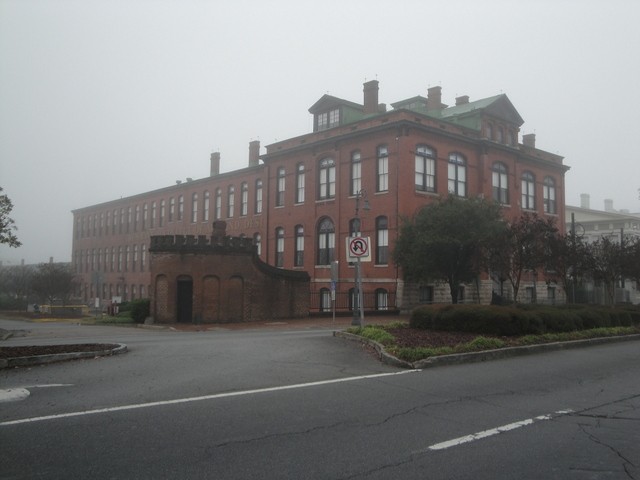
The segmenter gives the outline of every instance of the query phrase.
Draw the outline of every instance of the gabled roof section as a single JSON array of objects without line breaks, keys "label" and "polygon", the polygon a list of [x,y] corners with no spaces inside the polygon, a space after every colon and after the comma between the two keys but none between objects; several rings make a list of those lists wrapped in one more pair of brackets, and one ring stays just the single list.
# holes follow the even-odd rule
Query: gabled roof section
[{"label": "gabled roof section", "polygon": [[426,108],[427,104],[427,98],[422,96],[416,96],[411,98],[390,104],[395,109],[408,109],[413,110],[421,108]]},{"label": "gabled roof section", "polygon": [[363,110],[363,105],[362,105],[346,100],[326,94],[325,94],[313,105],[308,110],[311,114],[315,114],[319,112],[327,111],[337,107],[346,106],[355,109],[359,110]]},{"label": "gabled roof section", "polygon": [[495,96],[467,103],[446,108],[440,111],[441,118],[453,121],[459,118],[480,114],[487,114],[506,121],[506,122],[520,126],[524,123],[524,121],[506,95],[505,93]]}]

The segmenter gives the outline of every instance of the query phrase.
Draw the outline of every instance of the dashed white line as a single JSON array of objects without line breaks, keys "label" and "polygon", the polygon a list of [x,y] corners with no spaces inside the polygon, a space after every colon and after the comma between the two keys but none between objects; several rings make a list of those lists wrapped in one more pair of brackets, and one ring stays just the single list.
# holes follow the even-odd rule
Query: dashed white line
[{"label": "dashed white line", "polygon": [[305,383],[240,391],[230,392],[170,400],[128,405],[98,409],[73,412],[14,420],[10,421],[0,422],[0,426],[5,426],[59,419],[66,418],[122,411],[193,402],[248,395],[304,388],[369,379],[373,379],[406,374],[411,373],[420,372],[420,369],[414,369],[395,372],[349,377]]},{"label": "dashed white line", "polygon": [[442,450],[485,438],[533,424],[534,422],[548,420],[555,417],[568,414],[572,412],[572,410],[562,410],[553,413],[539,416],[512,423],[491,429],[460,437],[450,440],[429,446],[427,450]]}]

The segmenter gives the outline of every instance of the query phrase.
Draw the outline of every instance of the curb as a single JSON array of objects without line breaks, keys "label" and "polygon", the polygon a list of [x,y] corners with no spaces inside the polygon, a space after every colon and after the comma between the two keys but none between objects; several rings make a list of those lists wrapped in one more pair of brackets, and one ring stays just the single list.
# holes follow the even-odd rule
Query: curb
[{"label": "curb", "polygon": [[124,353],[128,351],[126,344],[114,344],[114,348],[106,350],[93,351],[87,352],[75,352],[56,354],[31,356],[27,357],[17,357],[4,359],[0,359],[0,369],[17,367],[22,366],[30,366],[46,364],[70,360],[85,358],[93,358],[101,356],[110,356]]},{"label": "curb", "polygon": [[357,335],[339,331],[333,331],[334,336],[368,345],[374,348],[378,354],[381,362],[385,364],[402,368],[422,369],[440,366],[480,362],[514,357],[561,350],[580,348],[605,344],[640,340],[640,334],[597,338],[523,346],[502,348],[493,350],[436,356],[431,357],[411,363],[399,359],[389,354],[380,343]]}]

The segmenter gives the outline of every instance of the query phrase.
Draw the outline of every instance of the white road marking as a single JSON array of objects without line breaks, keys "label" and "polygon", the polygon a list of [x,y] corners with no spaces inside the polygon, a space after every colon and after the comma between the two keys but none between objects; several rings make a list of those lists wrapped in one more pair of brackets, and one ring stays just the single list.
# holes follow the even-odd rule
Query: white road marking
[{"label": "white road marking", "polygon": [[428,447],[428,450],[443,450],[452,447],[458,446],[463,444],[506,432],[532,424],[538,421],[548,420],[555,417],[568,414],[572,412],[572,410],[563,410],[548,414],[539,416],[505,425],[495,428],[456,438],[451,440],[432,445]]},{"label": "white road marking", "polygon": [[60,414],[28,418],[10,421],[0,422],[0,426],[5,426],[74,417],[129,410],[193,402],[240,396],[304,388],[339,383],[401,375],[411,373],[420,372],[420,369],[414,369],[395,372],[350,377],[305,383],[232,392],[162,401],[128,405]]}]

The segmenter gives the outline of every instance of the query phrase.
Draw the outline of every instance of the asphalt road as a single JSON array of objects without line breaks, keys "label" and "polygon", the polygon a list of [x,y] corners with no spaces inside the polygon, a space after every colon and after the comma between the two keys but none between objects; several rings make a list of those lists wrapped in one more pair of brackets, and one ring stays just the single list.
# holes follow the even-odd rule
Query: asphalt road
[{"label": "asphalt road", "polygon": [[[331,329],[285,328],[258,330],[194,332],[153,331],[127,328],[29,324],[31,336],[12,338],[3,344],[99,342],[126,343],[131,351],[119,356],[0,371],[0,389],[24,389],[31,394],[22,400],[0,403],[0,478],[289,479],[640,479],[640,342],[629,342],[419,371],[399,370],[383,365],[358,345],[331,335]],[[17,328],[15,323],[0,321],[0,328]]]}]

